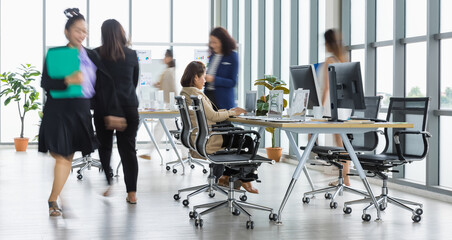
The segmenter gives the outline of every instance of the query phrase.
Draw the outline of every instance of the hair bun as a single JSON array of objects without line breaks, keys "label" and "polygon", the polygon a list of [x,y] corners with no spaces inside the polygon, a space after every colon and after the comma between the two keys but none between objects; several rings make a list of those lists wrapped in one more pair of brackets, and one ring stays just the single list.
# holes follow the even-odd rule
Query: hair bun
[{"label": "hair bun", "polygon": [[65,14],[68,19],[69,17],[69,19],[74,17],[79,16],[81,15],[78,8],[69,8],[65,10],[64,13]]}]

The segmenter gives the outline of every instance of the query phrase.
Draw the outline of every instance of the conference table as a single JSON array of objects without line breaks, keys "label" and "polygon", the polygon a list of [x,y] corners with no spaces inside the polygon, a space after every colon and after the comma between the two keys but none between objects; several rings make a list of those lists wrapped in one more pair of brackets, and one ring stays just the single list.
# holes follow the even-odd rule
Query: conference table
[{"label": "conference table", "polygon": [[[259,127],[259,132],[262,137],[265,127],[272,127],[285,131],[290,143],[291,148],[295,151],[298,163],[278,211],[278,216],[276,224],[282,225],[282,213],[301,172],[305,167],[306,162],[319,134],[339,134],[350,157],[374,205],[377,212],[377,220],[380,220],[381,213],[374,195],[366,177],[366,175],[346,134],[363,133],[375,130],[379,128],[414,128],[413,124],[409,123],[377,122],[364,121],[362,122],[330,122],[316,121],[294,122],[273,122],[264,120],[260,120],[240,118],[229,118],[230,122],[248,127]],[[302,154],[294,139],[293,134],[312,134]]]}]

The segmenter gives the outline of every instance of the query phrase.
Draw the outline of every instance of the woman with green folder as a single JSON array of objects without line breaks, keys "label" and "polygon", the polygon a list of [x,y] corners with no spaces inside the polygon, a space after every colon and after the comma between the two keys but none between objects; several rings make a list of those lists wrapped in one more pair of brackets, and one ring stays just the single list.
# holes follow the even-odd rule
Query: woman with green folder
[{"label": "woman with green folder", "polygon": [[[47,60],[44,64],[41,86],[46,92],[47,100],[44,107],[42,121],[39,132],[39,152],[48,152],[55,159],[54,178],[52,190],[48,200],[49,216],[62,216],[62,211],[56,203],[70,172],[73,156],[76,151],[81,151],[84,156],[96,150],[97,144],[92,125],[92,119],[90,108],[94,107],[96,113],[104,116],[107,128],[122,130],[126,129],[126,123],[115,93],[113,82],[101,62],[97,53],[82,46],[87,34],[86,23],[84,17],[76,7],[64,11],[68,19],[65,26],[65,35],[69,42],[66,47],[77,49],[80,62],[79,70],[65,77],[60,77],[50,74],[55,72],[47,67]],[[64,90],[73,85],[81,85],[81,96],[60,95],[61,98],[54,98],[50,91]]]}]

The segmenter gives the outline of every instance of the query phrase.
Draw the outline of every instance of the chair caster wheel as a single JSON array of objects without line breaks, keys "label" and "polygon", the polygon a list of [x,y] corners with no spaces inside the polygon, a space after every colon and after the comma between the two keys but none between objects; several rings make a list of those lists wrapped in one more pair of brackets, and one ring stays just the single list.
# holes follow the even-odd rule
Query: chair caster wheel
[{"label": "chair caster wheel", "polygon": [[184,206],[188,206],[189,205],[189,201],[186,199],[185,200],[184,199],[182,203]]},{"label": "chair caster wheel", "polygon": [[419,208],[415,210],[416,215],[420,215],[419,216],[423,214],[423,209]]},{"label": "chair caster wheel", "polygon": [[386,208],[387,207],[382,204],[381,205],[380,203],[379,208],[381,211],[385,211]]},{"label": "chair caster wheel", "polygon": [[338,205],[337,202],[330,202],[330,208],[332,209],[336,209]]},{"label": "chair caster wheel", "polygon": [[190,211],[189,214],[190,219],[196,219],[198,217],[198,213],[195,211]]},{"label": "chair caster wheel", "polygon": [[190,165],[190,168],[193,169],[195,168],[195,165],[191,164],[193,165]]},{"label": "chair caster wheel", "polygon": [[180,195],[178,194],[176,194],[173,196],[174,200],[178,201],[180,199]]},{"label": "chair caster wheel", "polygon": [[170,166],[166,166],[166,170],[169,171],[171,170],[171,167]]},{"label": "chair caster wheel", "polygon": [[371,215],[369,214],[363,214],[362,216],[362,220],[368,222],[371,220]]},{"label": "chair caster wheel", "polygon": [[413,215],[412,218],[413,221],[416,222],[416,223],[421,221],[421,216],[419,215]]},{"label": "chair caster wheel", "polygon": [[278,215],[274,213],[270,213],[269,216],[269,220],[271,221],[275,221],[276,223],[278,216]]},{"label": "chair caster wheel", "polygon": [[77,174],[81,174],[81,171],[79,170],[77,170]]},{"label": "chair caster wheel", "polygon": [[195,226],[198,227],[198,225],[201,229],[203,226],[203,219],[196,219],[195,222]]},{"label": "chair caster wheel", "polygon": [[203,169],[202,173],[203,172],[205,174],[209,171],[205,170],[207,169]]},{"label": "chair caster wheel", "polygon": [[109,175],[110,178],[113,178],[114,176],[113,172],[110,172]]},{"label": "chair caster wheel", "polygon": [[177,169],[173,169],[172,171],[175,175],[177,173]]},{"label": "chair caster wheel", "polygon": [[241,211],[237,209],[233,209],[235,210],[231,213],[235,216],[239,216],[241,212],[239,212]]},{"label": "chair caster wheel", "polygon": [[352,208],[350,207],[345,207],[344,206],[343,211],[345,214],[350,214],[352,212]]},{"label": "chair caster wheel", "polygon": [[211,198],[215,197],[215,193],[210,193],[207,195]]},{"label": "chair caster wheel", "polygon": [[254,229],[254,222],[252,221],[247,221],[246,224],[246,228],[248,229],[252,228],[250,229]]},{"label": "chair caster wheel", "polygon": [[247,201],[247,196],[246,195],[242,195],[241,197],[240,195],[240,200],[244,202]]},{"label": "chair caster wheel", "polygon": [[325,195],[325,199],[331,199],[332,198],[332,194],[330,193],[325,193],[324,197]]},{"label": "chair caster wheel", "polygon": [[310,198],[308,197],[303,197],[302,200],[303,203],[308,204],[310,202]]},{"label": "chair caster wheel", "polygon": [[80,180],[84,179],[83,178],[83,175],[79,174],[78,176],[77,174],[77,179]]}]

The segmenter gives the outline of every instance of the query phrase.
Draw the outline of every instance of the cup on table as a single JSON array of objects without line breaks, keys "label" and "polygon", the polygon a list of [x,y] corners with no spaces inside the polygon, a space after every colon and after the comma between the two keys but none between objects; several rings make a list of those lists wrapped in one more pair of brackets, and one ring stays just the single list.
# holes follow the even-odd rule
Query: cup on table
[{"label": "cup on table", "polygon": [[312,114],[313,112],[313,118],[316,119],[322,119],[323,117],[323,107],[321,106],[314,106],[313,109]]}]

